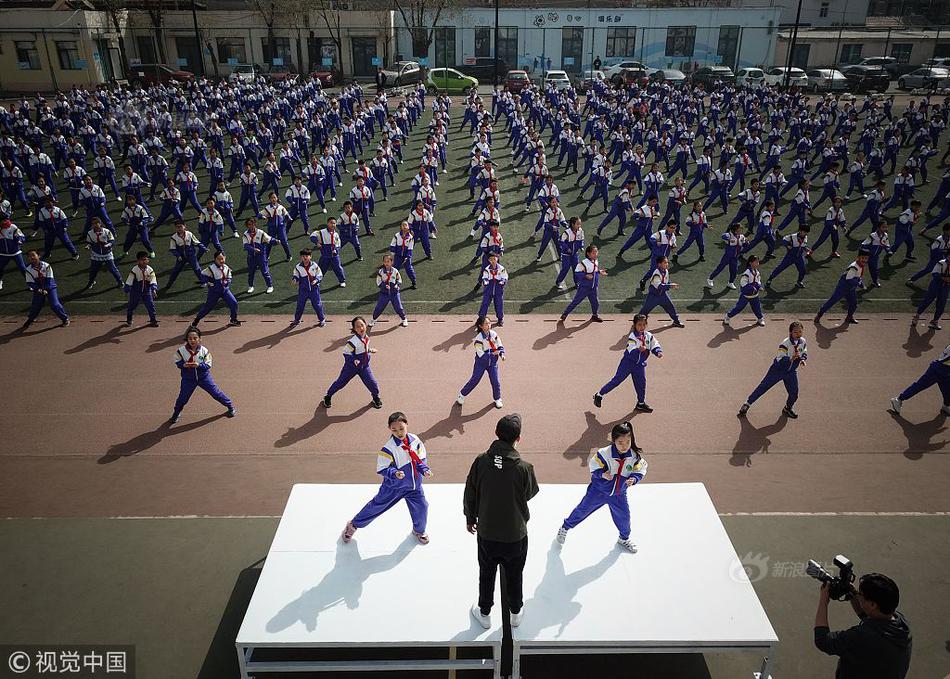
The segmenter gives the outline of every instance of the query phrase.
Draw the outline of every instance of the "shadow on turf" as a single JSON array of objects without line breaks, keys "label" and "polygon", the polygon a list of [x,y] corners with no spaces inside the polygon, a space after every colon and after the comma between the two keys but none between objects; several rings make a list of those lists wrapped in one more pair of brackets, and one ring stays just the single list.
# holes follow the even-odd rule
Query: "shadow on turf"
[{"label": "shadow on turf", "polygon": [[174,425],[167,421],[163,423],[153,430],[139,435],[122,443],[113,444],[104,455],[97,460],[97,464],[108,464],[123,458],[132,456],[150,449],[162,441],[167,437],[184,433],[198,429],[215,421],[225,417],[224,413],[204,418],[200,420],[182,425]]},{"label": "shadow on turf", "polygon": [[257,338],[248,342],[234,350],[234,354],[242,354],[257,349],[266,348],[268,349],[276,347],[282,340],[306,333],[317,328],[315,324],[292,328],[288,325],[283,327],[276,332],[269,335]]},{"label": "shadow on turf", "polygon": [[537,339],[534,343],[532,348],[536,351],[544,349],[561,341],[568,339],[575,333],[587,328],[592,322],[589,318],[580,324],[569,328],[562,322],[557,323],[553,331]]},{"label": "shadow on turf", "polygon": [[707,343],[707,347],[712,348],[717,348],[729,342],[737,340],[746,333],[757,327],[754,323],[737,328],[733,328],[729,326],[723,326],[722,330]]},{"label": "shadow on turf", "polygon": [[849,324],[843,322],[835,327],[825,327],[820,320],[814,323],[815,333],[815,341],[819,348],[824,349],[828,349],[840,333],[847,331]]},{"label": "shadow on turf", "polygon": [[932,442],[933,438],[947,430],[948,417],[940,411],[931,419],[925,422],[915,423],[909,421],[892,411],[887,411],[893,421],[901,427],[903,433],[907,440],[907,448],[903,453],[904,457],[913,461],[920,460],[926,453],[946,453],[950,443],[950,439],[946,438],[938,442]]},{"label": "shadow on turf", "polygon": [[934,348],[931,340],[935,337],[936,331],[929,328],[922,334],[918,331],[918,327],[914,325],[910,327],[907,341],[901,346],[905,350],[908,357],[917,359]]},{"label": "shadow on turf", "polygon": [[310,438],[322,432],[334,423],[340,423],[354,420],[367,412],[372,406],[368,403],[353,412],[337,415],[330,415],[328,409],[322,406],[322,404],[318,405],[311,419],[298,427],[288,429],[273,445],[277,448],[285,448]]},{"label": "shadow on turf", "polygon": [[264,558],[241,570],[238,576],[198,674],[198,679],[218,679],[222,677],[236,677],[240,675],[235,653],[235,641],[253,593],[261,574],[261,568]]},{"label": "shadow on turf", "polygon": [[423,440],[438,438],[454,438],[454,431],[463,436],[465,429],[465,424],[478,420],[495,409],[494,404],[490,401],[479,410],[463,415],[462,407],[453,403],[449,413],[446,417],[430,426],[427,430],[418,434],[419,438]]},{"label": "shadow on turf", "polygon": [[752,456],[759,453],[768,453],[772,441],[769,437],[782,431],[788,423],[788,419],[783,413],[773,424],[760,427],[755,427],[747,417],[738,418],[740,425],[740,431],[729,461],[730,465],[738,467],[752,467]]}]

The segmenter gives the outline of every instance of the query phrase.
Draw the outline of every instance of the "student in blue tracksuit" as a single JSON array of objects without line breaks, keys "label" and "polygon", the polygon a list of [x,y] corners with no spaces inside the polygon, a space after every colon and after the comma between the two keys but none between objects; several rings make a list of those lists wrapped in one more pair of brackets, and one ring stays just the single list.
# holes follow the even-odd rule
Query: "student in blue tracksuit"
[{"label": "student in blue tracksuit", "polygon": [[183,220],[175,223],[175,233],[170,237],[169,250],[175,257],[176,261],[165,287],[167,291],[187,265],[195,274],[199,285],[204,285],[198,260],[207,250],[194,234],[187,230]]},{"label": "student in blue tracksuit", "polygon": [[254,293],[254,282],[256,273],[259,269],[266,284],[265,294],[270,294],[274,291],[272,278],[269,268],[269,254],[274,240],[268,234],[257,228],[257,219],[252,217],[245,221],[246,230],[243,235],[242,244],[247,256],[248,280],[247,294]]},{"label": "student in blue tracksuit", "polygon": [[128,195],[126,199],[126,206],[121,215],[121,220],[127,227],[127,232],[123,247],[123,251],[119,258],[121,259],[130,251],[136,240],[140,240],[149,253],[150,257],[154,257],[155,253],[150,240],[150,233],[149,228],[152,218],[148,210],[138,203],[134,195]]},{"label": "student in blue tracksuit", "polygon": [[647,362],[651,354],[659,358],[663,357],[662,348],[652,333],[647,331],[648,317],[644,314],[636,314],[633,321],[633,327],[628,337],[627,345],[614,376],[593,395],[593,402],[596,407],[601,407],[604,396],[620,385],[629,377],[633,383],[637,398],[635,410],[645,412],[653,412],[653,408],[646,403],[646,375],[645,370]]},{"label": "student in blue tracksuit", "polygon": [[42,260],[36,250],[30,250],[27,254],[28,265],[25,272],[25,276],[28,289],[32,292],[32,300],[27,319],[21,329],[26,329],[34,322],[45,303],[48,301],[53,312],[61,319],[63,327],[68,326],[70,322],[69,316],[59,299],[57,289],[57,285],[51,266]]},{"label": "student in blue tracksuit", "polygon": [[623,235],[627,220],[627,216],[632,209],[632,190],[635,183],[631,180],[627,180],[623,185],[617,196],[614,198],[609,212],[603,219],[597,229],[596,235],[600,236],[604,228],[616,217],[619,221],[618,235]]},{"label": "student in blue tracksuit", "polygon": [[745,236],[741,232],[742,226],[737,223],[729,226],[728,230],[721,237],[725,244],[723,254],[717,266],[711,273],[706,282],[706,288],[713,289],[715,282],[715,277],[728,267],[729,273],[729,281],[727,285],[728,289],[736,289],[735,282],[738,271],[740,257],[746,244]]},{"label": "student in blue tracksuit", "polygon": [[22,253],[22,246],[26,241],[26,235],[6,217],[0,223],[0,289],[3,289],[2,276],[8,264],[13,262],[21,273],[25,272],[26,266]]},{"label": "student in blue tracksuit", "polygon": [[799,187],[795,197],[789,205],[789,210],[786,216],[777,228],[778,233],[782,231],[789,225],[797,220],[799,226],[803,226],[807,224],[807,217],[811,212],[809,195],[808,190],[809,185],[807,180],[803,180],[799,182]]},{"label": "student in blue tracksuit", "polygon": [[824,227],[819,237],[810,250],[814,253],[830,236],[832,247],[831,258],[837,258],[841,256],[838,252],[840,240],[839,230],[844,230],[847,224],[847,220],[843,208],[843,199],[839,196],[834,198],[833,204],[827,211],[824,221]]},{"label": "student in blue tracksuit", "polygon": [[475,352],[475,361],[472,376],[460,391],[456,401],[457,405],[461,406],[464,402],[466,396],[474,390],[481,380],[484,374],[487,373],[492,387],[492,397],[496,408],[502,408],[501,389],[498,368],[499,361],[506,361],[505,350],[496,332],[491,329],[491,321],[485,316],[478,316],[475,326],[477,334],[473,341]]},{"label": "student in blue tracksuit", "polygon": [[413,259],[414,237],[409,226],[408,222],[404,220],[400,225],[400,231],[394,235],[389,248],[394,257],[394,265],[397,270],[405,270],[410,280],[411,284],[410,289],[416,289],[416,284],[417,280],[413,264]]},{"label": "student in blue tracksuit", "polygon": [[402,279],[399,269],[393,266],[393,253],[385,253],[382,258],[380,267],[376,277],[376,284],[379,291],[372,317],[367,326],[372,328],[378,319],[390,304],[401,320],[401,327],[408,327],[408,320],[402,303],[400,291],[402,286]]},{"label": "student in blue tracksuit", "polygon": [[928,327],[934,330],[940,330],[939,320],[944,313],[950,293],[950,258],[946,258],[939,261],[934,267],[931,274],[931,281],[925,294],[912,320],[912,324],[916,325],[920,317],[931,304],[935,305],[933,318]]},{"label": "student in blue tracksuit", "polygon": [[861,242],[860,247],[867,250],[869,254],[868,261],[868,266],[871,277],[873,287],[882,287],[879,279],[880,265],[880,258],[883,253],[885,256],[889,249],[888,224],[886,220],[882,219],[878,223],[876,229],[865,239]]},{"label": "student in blue tracksuit", "polygon": [[919,218],[921,211],[921,202],[917,200],[910,201],[910,207],[904,210],[898,218],[895,228],[895,232],[892,246],[886,254],[886,258],[892,256],[900,249],[901,245],[906,245],[906,250],[905,261],[917,261],[913,254],[914,245],[913,232],[913,228]]},{"label": "student in blue tracksuit", "polygon": [[378,349],[369,347],[370,338],[368,334],[368,327],[363,317],[359,316],[351,320],[351,329],[353,334],[343,346],[344,364],[339,376],[331,385],[322,401],[322,405],[326,408],[332,407],[332,396],[338,391],[347,385],[353,378],[358,376],[372,396],[372,406],[377,409],[382,408],[382,402],[379,395],[379,386],[372,372],[370,365],[372,354],[377,353]]},{"label": "student in blue tracksuit", "polygon": [[950,256],[950,223],[943,224],[943,233],[932,241],[927,261],[922,268],[908,279],[908,283],[912,283],[929,274],[940,260]]},{"label": "student in blue tracksuit", "polygon": [[779,382],[783,382],[788,395],[782,414],[794,420],[798,417],[793,408],[798,398],[799,388],[797,371],[800,367],[804,367],[808,359],[807,345],[803,337],[803,325],[796,320],[789,325],[789,336],[779,344],[778,351],[770,366],[766,375],[742,405],[738,413],[738,417],[745,417],[752,404]]},{"label": "student in blue tracksuit", "polygon": [[582,218],[574,216],[569,219],[568,226],[561,235],[559,249],[561,261],[561,268],[554,285],[559,289],[564,289],[564,281],[570,273],[574,271],[580,260],[580,253],[585,249],[585,236],[582,226]]},{"label": "student in blue tracksuit", "polygon": [[787,250],[783,258],[767,279],[765,284],[768,288],[774,279],[783,271],[790,266],[794,265],[798,272],[796,287],[804,288],[804,279],[807,272],[806,263],[806,258],[810,256],[811,252],[807,244],[807,235],[811,228],[806,224],[799,226],[797,233],[787,235],[782,240]]},{"label": "student in blue tracksuit", "polygon": [[576,265],[574,272],[574,278],[576,286],[575,296],[560,317],[559,322],[563,323],[567,317],[583,300],[587,299],[590,303],[592,311],[591,321],[598,323],[604,321],[598,316],[599,306],[598,294],[600,276],[607,276],[607,271],[600,268],[597,258],[599,251],[596,245],[588,245],[585,250],[585,258]]},{"label": "student in blue tracksuit", "polygon": [[297,285],[297,303],[294,318],[290,324],[290,328],[299,325],[308,301],[318,316],[318,327],[325,327],[325,316],[321,298],[319,285],[322,279],[323,275],[319,267],[312,259],[312,251],[307,248],[300,251],[300,260],[293,270],[292,282]]},{"label": "student in blue tracksuit", "polygon": [[675,253],[677,244],[676,233],[678,226],[676,220],[671,219],[666,222],[665,228],[653,234],[648,238],[647,243],[651,252],[651,256],[650,263],[639,283],[639,289],[642,293],[645,290],[646,284],[656,269],[658,260],[662,257],[670,258]]},{"label": "student in blue tracksuit", "polygon": [[950,344],[929,364],[921,377],[890,401],[892,410],[899,415],[904,401],[908,400],[913,397],[936,384],[941,393],[942,399],[941,414],[950,416]]},{"label": "student in blue tracksuit", "polygon": [[233,272],[226,262],[226,254],[219,250],[214,257],[214,261],[202,271],[202,278],[208,288],[207,299],[198,312],[192,324],[196,328],[199,323],[217,304],[219,300],[223,300],[230,310],[230,318],[229,325],[238,326],[242,324],[238,317],[238,303],[231,289],[231,284],[233,280]]},{"label": "student in blue tracksuit", "polygon": [[45,204],[37,212],[37,219],[44,232],[44,249],[41,259],[47,259],[51,254],[57,238],[61,241],[74,260],[78,260],[80,256],[68,233],[69,221],[65,212],[55,204],[55,199],[51,195],[45,197]]},{"label": "student in blue tracksuit", "polygon": [[124,286],[125,293],[129,296],[127,308],[126,326],[131,327],[134,310],[138,307],[139,303],[143,303],[148,313],[151,327],[158,327],[159,323],[157,319],[154,301],[158,295],[158,286],[156,274],[149,264],[149,253],[140,250],[136,255],[136,264],[129,273]]},{"label": "student in blue tracksuit", "polygon": [[654,307],[659,306],[665,310],[672,320],[675,327],[681,328],[685,327],[679,318],[669,294],[669,290],[679,288],[678,284],[670,282],[668,273],[669,261],[666,256],[661,256],[656,259],[656,267],[650,275],[646,297],[639,313],[647,316]]},{"label": "student in blue tracksuit", "polygon": [[343,211],[340,215],[337,224],[340,239],[341,247],[349,243],[353,245],[357,256],[357,261],[363,261],[361,244],[359,238],[359,232],[360,222],[359,217],[352,207],[352,202],[348,200],[343,202]]},{"label": "student in blue tracksuit", "polygon": [[584,497],[562,524],[556,535],[558,544],[564,544],[569,530],[575,527],[604,505],[608,506],[613,521],[618,531],[618,545],[635,554],[637,547],[630,539],[631,525],[627,489],[642,481],[649,467],[635,441],[632,424],[627,420],[614,426],[611,431],[611,445],[594,452],[589,461],[591,479]]},{"label": "student in blue tracksuit", "polygon": [[412,532],[421,545],[429,544],[430,539],[426,532],[428,505],[423,489],[423,479],[433,476],[428,463],[426,449],[421,439],[408,431],[408,419],[401,411],[389,415],[388,424],[391,435],[377,455],[376,466],[377,472],[383,479],[377,494],[347,523],[341,538],[344,543],[349,543],[358,529],[366,526],[404,499],[412,522]]},{"label": "student in blue tracksuit", "polygon": [[865,195],[866,204],[859,218],[846,230],[845,235],[850,235],[855,229],[866,221],[870,221],[875,230],[882,217],[882,205],[885,198],[884,192],[885,184],[883,181],[878,181],[874,189]]},{"label": "student in blue tracksuit", "polygon": [[869,252],[862,248],[859,252],[856,260],[850,264],[844,273],[840,276],[835,288],[829,298],[820,308],[813,322],[818,323],[822,317],[826,313],[843,298],[846,300],[847,310],[846,323],[858,324],[858,322],[854,317],[858,302],[857,295],[857,289],[864,289],[863,273],[869,257]]},{"label": "student in blue tracksuit", "polygon": [[646,241],[653,232],[653,223],[658,214],[655,207],[657,201],[656,197],[651,196],[646,202],[647,203],[634,210],[632,218],[636,220],[636,224],[633,232],[624,243],[618,253],[618,258],[635,244],[641,237]]},{"label": "student in blue tracksuit", "polygon": [[499,263],[500,253],[492,252],[488,254],[487,265],[482,268],[481,279],[483,290],[482,300],[478,316],[486,316],[490,305],[493,305],[497,320],[496,325],[502,328],[504,317],[504,293],[508,280],[507,270]]},{"label": "student in blue tracksuit", "polygon": [[176,401],[169,423],[173,424],[177,422],[183,409],[196,389],[200,388],[207,392],[210,396],[227,408],[226,416],[230,418],[236,416],[236,410],[231,400],[216,384],[211,376],[212,358],[211,352],[201,342],[201,331],[196,327],[190,327],[186,332],[184,345],[175,352],[175,363],[181,372],[181,383],[179,395]]},{"label": "student in blue tracksuit", "polygon": [[759,297],[762,287],[761,275],[759,271],[759,258],[753,254],[748,257],[746,270],[740,278],[739,289],[740,295],[734,307],[727,313],[722,322],[724,326],[729,326],[731,319],[737,315],[748,305],[752,310],[757,319],[756,324],[764,327],[765,323]]}]

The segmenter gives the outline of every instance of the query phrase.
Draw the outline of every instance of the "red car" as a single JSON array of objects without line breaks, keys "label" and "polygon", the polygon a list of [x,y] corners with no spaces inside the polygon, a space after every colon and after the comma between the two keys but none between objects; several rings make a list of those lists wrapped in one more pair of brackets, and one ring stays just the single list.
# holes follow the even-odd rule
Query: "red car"
[{"label": "red car", "polygon": [[165,64],[140,64],[131,66],[128,79],[133,83],[140,83],[144,85],[159,83],[167,83],[172,80],[187,82],[195,80],[195,76],[192,72],[177,69]]},{"label": "red car", "polygon": [[312,78],[319,80],[322,87],[332,87],[340,83],[342,81],[335,72],[331,70],[316,70],[310,74]]},{"label": "red car", "polygon": [[505,83],[509,91],[516,94],[521,92],[530,85],[530,80],[526,71],[522,70],[509,70],[506,76]]}]

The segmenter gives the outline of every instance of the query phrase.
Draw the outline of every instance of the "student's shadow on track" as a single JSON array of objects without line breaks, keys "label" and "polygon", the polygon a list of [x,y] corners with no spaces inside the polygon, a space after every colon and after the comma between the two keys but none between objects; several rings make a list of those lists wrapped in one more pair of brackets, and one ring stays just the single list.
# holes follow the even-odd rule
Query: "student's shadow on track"
[{"label": "student's shadow on track", "polygon": [[143,325],[127,329],[124,325],[117,325],[101,335],[90,338],[78,345],[72,348],[64,350],[64,354],[70,355],[80,353],[86,350],[91,349],[109,344],[120,345],[123,337],[149,328]]},{"label": "student's shadow on track", "polygon": [[929,327],[922,335],[918,330],[917,325],[911,325],[907,340],[902,346],[909,358],[919,358],[925,353],[933,349],[933,345],[931,341],[937,332]]},{"label": "student's shadow on track", "polygon": [[718,292],[713,292],[708,288],[704,286],[702,289],[702,298],[690,304],[686,305],[686,309],[693,311],[702,311],[706,309],[710,309],[715,310],[720,308],[722,298],[732,291],[728,288],[724,288]]},{"label": "student's shadow on track", "polygon": [[318,404],[312,418],[307,422],[295,428],[289,428],[273,445],[277,448],[283,448],[288,447],[317,435],[325,430],[331,425],[351,421],[366,413],[372,406],[367,404],[350,413],[337,415],[330,415],[328,409]]},{"label": "student's shadow on track", "polygon": [[[154,353],[174,348],[184,344],[183,331],[182,333],[174,335],[167,339],[154,342],[148,346],[145,353]],[[226,330],[229,327],[226,322],[222,322],[220,326],[209,330],[201,328],[202,338],[215,335]]]},{"label": "student's shadow on track", "polygon": [[577,459],[582,467],[586,466],[587,462],[593,450],[601,448],[609,443],[609,425],[600,423],[592,411],[588,410],[584,413],[586,424],[586,428],[577,439],[568,446],[562,454],[565,459]]},{"label": "student's shadow on track", "polygon": [[338,540],[334,566],[315,586],[305,591],[295,600],[287,604],[266,623],[266,632],[274,634],[301,622],[310,633],[316,629],[319,617],[325,611],[342,604],[351,610],[358,609],[364,584],[371,576],[391,571],[408,556],[417,542],[411,534],[389,554],[362,558],[359,551],[357,538],[347,545]]},{"label": "student's shadow on track", "polygon": [[735,328],[728,326],[723,326],[722,330],[707,343],[707,347],[712,348],[717,348],[729,342],[740,339],[742,335],[749,332],[753,329],[757,327],[754,323],[746,326]]},{"label": "student's shadow on track", "polygon": [[782,431],[788,423],[788,419],[783,413],[773,424],[760,427],[755,427],[747,417],[738,418],[740,423],[740,432],[729,461],[730,465],[738,467],[751,467],[753,454],[763,453],[768,454],[771,441],[769,437]]},{"label": "student's shadow on track", "polygon": [[433,346],[431,351],[448,353],[452,348],[457,346],[463,350],[469,342],[471,342],[476,332],[473,326],[466,324],[464,329],[452,335],[443,341]]},{"label": "student's shadow on track", "polygon": [[888,411],[889,416],[901,427],[903,433],[907,440],[907,448],[903,452],[904,457],[913,461],[919,460],[927,453],[945,453],[950,445],[950,439],[945,438],[938,442],[931,441],[934,437],[946,431],[948,418],[940,410],[930,421],[915,423],[909,421],[892,411]]},{"label": "student's shadow on track", "polygon": [[174,425],[166,421],[153,430],[139,435],[127,441],[111,445],[106,453],[97,460],[97,464],[108,464],[123,458],[132,456],[150,449],[168,437],[188,432],[200,428],[224,417],[224,413],[208,417],[200,420],[182,425]]},{"label": "student's shadow on track", "polygon": [[23,330],[20,325],[10,332],[0,336],[0,346],[7,344],[15,339],[32,337],[54,330],[59,329],[59,323],[39,327],[34,330]]},{"label": "student's shadow on track", "polygon": [[[582,604],[573,600],[583,587],[603,577],[621,555],[620,549],[616,544],[597,562],[573,572],[566,573],[561,554],[561,547],[553,541],[547,553],[545,572],[531,599],[527,600],[524,605],[527,610],[534,612],[525,618],[519,630],[519,637],[534,638],[543,630],[556,625],[558,629],[554,636],[559,638],[569,623],[581,612]],[[552,617],[534,613],[540,611],[557,611],[558,615]]]},{"label": "student's shadow on track", "polygon": [[446,417],[432,425],[426,430],[418,434],[419,439],[426,440],[440,438],[454,438],[456,431],[460,436],[464,434],[466,424],[476,421],[495,409],[493,402],[489,402],[479,410],[463,415],[462,408],[453,403],[450,413]]},{"label": "student's shadow on track", "polygon": [[[556,288],[544,292],[536,295],[532,299],[522,303],[519,309],[519,313],[527,314],[546,303],[553,303],[555,299],[564,294],[566,292]],[[531,266],[541,266],[533,262]],[[566,300],[563,306],[567,306]]]},{"label": "student's shadow on track", "polygon": [[265,348],[270,349],[275,347],[282,341],[298,335],[304,334],[318,327],[315,325],[309,325],[305,327],[300,327],[293,329],[288,326],[283,327],[276,332],[250,341],[239,347],[234,350],[234,354],[241,354],[249,352],[253,350]]},{"label": "student's shadow on track", "polygon": [[824,349],[829,349],[839,333],[847,331],[849,324],[843,322],[839,325],[834,327],[827,327],[820,321],[814,323],[815,331],[815,341],[819,348]]},{"label": "student's shadow on track", "polygon": [[570,339],[572,335],[586,328],[591,325],[592,321],[588,319],[578,325],[569,327],[563,322],[557,323],[554,330],[547,334],[537,339],[532,346],[532,350],[542,350],[564,340]]}]

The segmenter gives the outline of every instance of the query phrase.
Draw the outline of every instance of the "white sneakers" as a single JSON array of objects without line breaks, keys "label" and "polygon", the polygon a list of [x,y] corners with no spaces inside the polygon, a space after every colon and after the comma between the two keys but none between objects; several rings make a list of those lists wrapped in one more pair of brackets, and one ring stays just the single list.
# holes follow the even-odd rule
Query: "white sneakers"
[{"label": "white sneakers", "polygon": [[456,400],[456,404],[461,405],[459,406],[463,405],[465,400],[465,396],[460,393],[459,394]]},{"label": "white sneakers", "polygon": [[519,627],[523,619],[524,613],[524,607],[517,613],[510,613],[510,623],[512,627]]},{"label": "white sneakers", "polygon": [[494,401],[494,404],[497,409],[499,409],[503,407],[503,403],[501,399],[499,399]]},{"label": "white sneakers", "polygon": [[376,321],[375,319],[371,319],[371,320],[367,322],[367,327],[371,328],[375,325]]},{"label": "white sneakers", "polygon": [[731,327],[730,322],[730,318],[728,315],[723,318],[722,323],[723,326]]},{"label": "white sneakers", "polygon": [[254,292],[255,288],[253,286],[249,286],[247,290],[247,294],[250,294]]},{"label": "white sneakers", "polygon": [[730,281],[727,285],[728,288],[735,291],[736,287],[735,283]]},{"label": "white sneakers", "polygon": [[346,286],[346,282],[341,282],[340,285],[341,288],[345,288]]},{"label": "white sneakers", "polygon": [[274,289],[274,287],[272,286],[268,286],[265,291],[266,294],[270,294],[273,293]]},{"label": "white sneakers", "polygon": [[618,538],[617,544],[624,548],[632,553],[636,553],[637,549],[636,545],[628,538],[626,539]]},{"label": "white sneakers", "polygon": [[706,283],[706,287],[711,289],[714,287],[714,283],[713,279],[707,279]]},{"label": "white sneakers", "polygon": [[894,397],[890,399],[891,407],[892,411],[897,414],[901,414],[902,405],[902,401],[898,397]]},{"label": "white sneakers", "polygon": [[559,544],[563,545],[566,539],[568,531],[562,525],[558,530],[556,536],[556,540]]},{"label": "white sneakers", "polygon": [[407,318],[403,318],[401,321],[400,325],[403,327],[408,327],[409,323]]},{"label": "white sneakers", "polygon": [[765,318],[761,318],[757,319],[756,324],[757,326],[764,327],[766,323],[764,319]]},{"label": "white sneakers", "polygon": [[471,616],[486,630],[490,629],[491,625],[491,616],[482,614],[477,603],[474,603],[471,609]]}]

